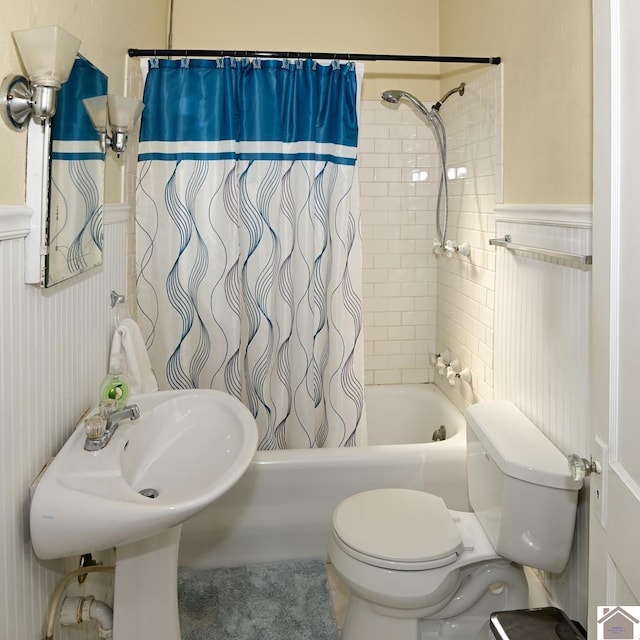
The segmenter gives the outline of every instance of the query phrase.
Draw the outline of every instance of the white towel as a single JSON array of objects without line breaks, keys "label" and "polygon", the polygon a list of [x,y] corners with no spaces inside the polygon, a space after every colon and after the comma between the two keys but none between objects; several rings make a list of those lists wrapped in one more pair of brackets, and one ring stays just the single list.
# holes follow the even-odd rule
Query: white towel
[{"label": "white towel", "polygon": [[119,324],[114,334],[110,354],[110,370],[119,369],[127,374],[129,379],[131,393],[142,393],[158,391],[158,384],[154,374],[139,326],[132,318],[125,318]]}]

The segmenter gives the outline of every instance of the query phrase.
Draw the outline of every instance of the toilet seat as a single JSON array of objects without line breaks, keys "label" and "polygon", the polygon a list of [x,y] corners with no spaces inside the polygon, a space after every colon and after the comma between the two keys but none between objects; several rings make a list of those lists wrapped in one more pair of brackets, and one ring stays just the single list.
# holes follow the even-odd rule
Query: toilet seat
[{"label": "toilet seat", "polygon": [[336,543],[351,557],[377,567],[408,571],[418,571],[443,567],[456,561],[465,548],[459,529],[441,498],[421,491],[402,489],[380,489],[360,493],[345,499],[334,511],[333,526]]}]

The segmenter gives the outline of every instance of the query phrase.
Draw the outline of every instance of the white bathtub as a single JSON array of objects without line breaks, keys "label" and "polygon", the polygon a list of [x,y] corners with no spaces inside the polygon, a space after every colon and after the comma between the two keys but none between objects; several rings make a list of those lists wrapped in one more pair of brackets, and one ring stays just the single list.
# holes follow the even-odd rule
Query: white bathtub
[{"label": "white bathtub", "polygon": [[[466,486],[466,438],[464,418],[434,384],[373,386],[366,389],[366,410],[370,445],[366,447],[258,452],[245,474],[235,486],[207,509],[183,525],[179,562],[182,566],[201,567],[232,566],[285,559],[325,557],[334,508],[345,497],[367,489],[390,487],[422,489],[441,496],[451,509],[469,510]],[[432,442],[433,431],[444,424],[447,429],[447,440]]]}]

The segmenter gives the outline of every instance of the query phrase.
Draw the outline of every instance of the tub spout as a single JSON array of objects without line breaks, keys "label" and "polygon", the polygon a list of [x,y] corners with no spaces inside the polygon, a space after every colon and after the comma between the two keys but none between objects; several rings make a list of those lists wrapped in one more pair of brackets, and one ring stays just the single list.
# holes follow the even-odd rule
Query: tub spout
[{"label": "tub spout", "polygon": [[432,439],[434,441],[444,441],[446,438],[446,427],[445,425],[441,425],[440,427],[433,432]]}]

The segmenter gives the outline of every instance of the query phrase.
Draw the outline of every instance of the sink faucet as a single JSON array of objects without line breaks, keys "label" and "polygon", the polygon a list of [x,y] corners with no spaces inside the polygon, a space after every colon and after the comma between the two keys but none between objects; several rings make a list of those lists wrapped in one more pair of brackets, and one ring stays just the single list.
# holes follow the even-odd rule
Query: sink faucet
[{"label": "sink faucet", "polygon": [[140,411],[138,406],[134,404],[126,406],[122,409],[113,412],[106,417],[106,420],[97,415],[86,420],[98,419],[100,424],[98,429],[92,433],[88,432],[90,428],[87,424],[87,437],[83,448],[88,451],[96,451],[102,449],[108,444],[119,425],[121,421],[127,419],[134,420],[138,419],[140,415]]}]

